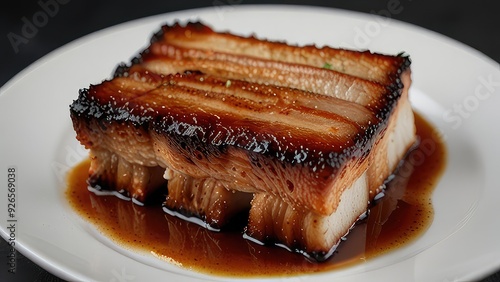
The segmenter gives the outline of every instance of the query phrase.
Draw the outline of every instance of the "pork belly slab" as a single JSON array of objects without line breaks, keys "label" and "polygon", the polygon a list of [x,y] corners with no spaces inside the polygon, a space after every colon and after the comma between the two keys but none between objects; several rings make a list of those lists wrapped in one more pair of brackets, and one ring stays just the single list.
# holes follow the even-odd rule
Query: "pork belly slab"
[{"label": "pork belly slab", "polygon": [[411,83],[409,58],[402,54],[393,56],[326,47],[298,46],[217,32],[200,23],[189,23],[184,26],[177,24],[164,26],[153,36],[150,46],[129,64],[118,67],[113,78],[81,90],[78,97],[69,108],[78,140],[92,152],[88,183],[94,189],[115,191],[141,204],[160,187],[168,186],[164,208],[168,213],[206,225],[210,230],[221,230],[237,213],[250,211],[244,236],[256,242],[278,244],[320,261],[328,258],[356,221],[366,213],[370,201],[383,189],[383,185],[416,140],[413,113],[408,98],[408,89]]}]

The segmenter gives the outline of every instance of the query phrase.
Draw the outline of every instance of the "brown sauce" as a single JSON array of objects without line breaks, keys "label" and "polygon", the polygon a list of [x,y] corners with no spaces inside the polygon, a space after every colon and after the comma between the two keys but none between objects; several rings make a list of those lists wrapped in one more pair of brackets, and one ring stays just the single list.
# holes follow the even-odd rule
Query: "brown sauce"
[{"label": "brown sauce", "polygon": [[278,276],[326,271],[361,263],[414,241],[429,227],[433,217],[433,210],[431,200],[432,193],[445,166],[446,152],[444,145],[430,124],[416,114],[417,133],[420,138],[420,146],[409,154],[393,180],[388,183],[385,194],[370,210],[370,215],[355,227],[337,249],[335,255],[326,262],[316,263],[309,261],[299,254],[289,252],[282,248],[270,246],[261,246],[244,239],[240,227],[218,233],[209,231],[199,226],[170,216],[163,212],[160,204],[142,207],[112,196],[98,196],[88,191],[86,181],[88,174],[89,161],[82,162],[70,172],[66,195],[72,207],[83,217],[95,225],[98,230],[125,248],[151,253],[169,263],[173,262],[186,268],[213,275],[249,277],[262,276]]}]

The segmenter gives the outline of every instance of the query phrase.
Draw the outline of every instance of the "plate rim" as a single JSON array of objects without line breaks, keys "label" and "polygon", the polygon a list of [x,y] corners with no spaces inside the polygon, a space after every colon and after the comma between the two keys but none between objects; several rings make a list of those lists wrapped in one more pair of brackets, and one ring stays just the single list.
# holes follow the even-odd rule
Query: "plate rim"
[{"label": "plate rim", "polygon": [[[0,99],[9,92],[10,89],[25,78],[29,73],[33,72],[42,65],[65,52],[69,52],[80,44],[89,40],[97,40],[111,32],[118,30],[125,29],[139,23],[143,24],[156,21],[161,17],[169,17],[175,14],[184,13],[188,13],[196,11],[206,11],[214,7],[205,7],[167,13],[135,19],[105,28],[91,33],[70,42],[53,50],[37,60],[7,81],[0,89]],[[408,23],[393,19],[395,24],[416,30],[417,32],[432,33],[433,36],[453,44],[458,48],[463,49],[472,56],[479,60],[483,63],[495,67],[496,61],[477,50],[465,44],[454,39],[430,30]],[[18,247],[18,251],[39,265],[44,267],[47,271],[51,272],[60,277],[65,277],[70,280],[75,279],[82,279],[76,273],[72,273],[69,277],[69,272],[52,264],[40,255],[26,247],[21,242]],[[284,7],[288,9],[292,8],[310,13],[311,10],[324,9],[329,13],[346,13],[363,18],[371,14],[335,8],[325,8],[314,6],[284,5],[253,5],[241,5],[234,8],[238,10],[270,8],[275,9],[280,9]],[[0,233],[5,240],[7,234],[2,225]]]}]

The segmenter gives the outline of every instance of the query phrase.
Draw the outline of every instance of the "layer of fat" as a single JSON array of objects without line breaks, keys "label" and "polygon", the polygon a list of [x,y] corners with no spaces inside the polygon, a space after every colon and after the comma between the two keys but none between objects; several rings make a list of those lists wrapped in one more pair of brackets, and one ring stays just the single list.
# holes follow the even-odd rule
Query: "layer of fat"
[{"label": "layer of fat", "polygon": [[369,200],[367,172],[365,173],[347,189],[342,194],[337,210],[329,216],[323,216],[312,213],[308,213],[305,220],[306,224],[304,230],[307,248],[314,250],[328,250],[332,252],[334,247],[341,241],[342,237],[346,235],[358,219],[367,211]]},{"label": "layer of fat", "polygon": [[341,240],[349,231],[353,225],[367,210],[369,199],[367,174],[365,172],[348,188],[344,192],[340,198],[340,202],[335,212],[327,216],[321,215],[311,211],[296,208],[284,202],[280,199],[266,194],[255,194],[252,203],[246,237],[256,241],[270,241],[287,248],[299,250],[307,255],[313,253],[323,253],[326,258],[332,253]]}]

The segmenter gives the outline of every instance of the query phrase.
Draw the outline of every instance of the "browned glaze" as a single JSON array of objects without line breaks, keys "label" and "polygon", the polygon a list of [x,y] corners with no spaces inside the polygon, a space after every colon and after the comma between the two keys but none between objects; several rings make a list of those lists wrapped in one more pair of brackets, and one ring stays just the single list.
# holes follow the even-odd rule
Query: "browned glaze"
[{"label": "browned glaze", "polygon": [[160,204],[141,207],[112,196],[97,196],[87,190],[86,180],[88,175],[89,161],[84,161],[70,172],[68,181],[67,198],[75,210],[83,217],[92,223],[103,233],[125,248],[152,253],[160,258],[200,272],[216,275],[231,276],[276,276],[308,273],[332,270],[364,262],[414,241],[426,230],[432,221],[433,213],[431,195],[445,166],[446,152],[444,145],[430,124],[416,114],[417,133],[420,138],[420,146],[408,155],[395,177],[387,186],[384,196],[371,208],[369,217],[355,226],[346,239],[338,248],[335,255],[325,263],[312,263],[299,254],[291,253],[279,247],[261,246],[244,239],[242,235],[242,229],[245,223],[243,218],[240,224],[219,233],[209,231],[197,225],[169,216],[162,211]]}]

